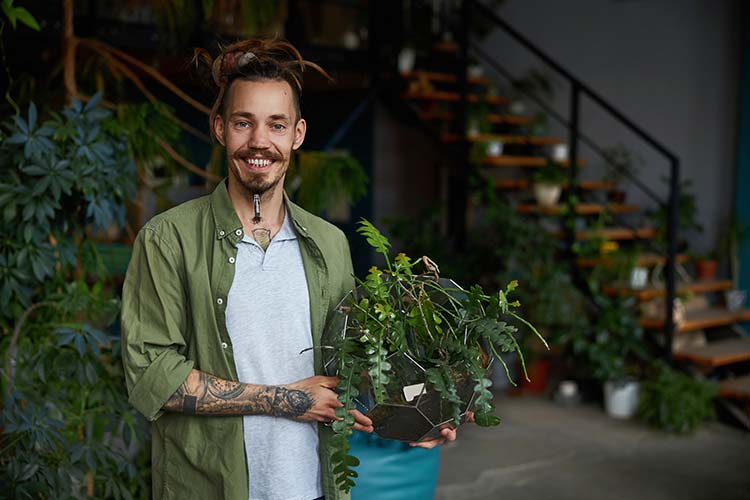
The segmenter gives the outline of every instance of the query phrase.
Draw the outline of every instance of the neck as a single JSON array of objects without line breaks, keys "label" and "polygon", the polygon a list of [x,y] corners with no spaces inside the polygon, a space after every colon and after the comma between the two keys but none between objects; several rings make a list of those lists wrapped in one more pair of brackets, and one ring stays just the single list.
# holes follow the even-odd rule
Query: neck
[{"label": "neck", "polygon": [[284,207],[283,188],[281,182],[273,188],[260,195],[260,221],[255,222],[256,214],[253,198],[253,194],[246,190],[230,177],[228,183],[228,193],[233,206],[242,224],[245,234],[251,234],[254,229],[262,228],[269,229],[272,238],[282,226],[284,218]]}]

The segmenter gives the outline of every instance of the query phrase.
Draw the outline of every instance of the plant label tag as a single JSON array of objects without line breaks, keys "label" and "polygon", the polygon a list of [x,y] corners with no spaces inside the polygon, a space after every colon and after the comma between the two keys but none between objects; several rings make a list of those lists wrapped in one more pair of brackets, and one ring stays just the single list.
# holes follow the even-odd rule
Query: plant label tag
[{"label": "plant label tag", "polygon": [[409,402],[413,401],[415,398],[421,394],[424,388],[424,383],[419,383],[414,385],[404,386],[403,389],[403,393],[406,401]]}]

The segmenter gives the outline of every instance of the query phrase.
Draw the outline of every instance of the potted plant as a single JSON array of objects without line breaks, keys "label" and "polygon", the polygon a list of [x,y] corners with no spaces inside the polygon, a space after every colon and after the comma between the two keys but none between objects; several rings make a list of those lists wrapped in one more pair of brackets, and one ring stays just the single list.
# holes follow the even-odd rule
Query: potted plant
[{"label": "potted plant", "polygon": [[[679,226],[678,226],[680,238],[678,241],[678,251],[683,251],[687,250],[690,233],[703,231],[703,226],[697,222],[697,207],[695,194],[691,192],[692,186],[692,179],[686,179],[681,182],[679,192],[678,202]],[[654,241],[663,248],[666,248],[667,240],[667,233],[668,211],[667,207],[662,205],[657,209],[646,212],[657,232]],[[667,183],[668,179],[662,176],[662,181]]]},{"label": "potted plant", "polygon": [[350,217],[349,212],[351,205],[366,195],[368,179],[359,161],[346,151],[298,151],[289,169],[289,173],[286,178],[286,187],[292,198],[307,210],[317,214],[326,214],[328,219],[340,222],[348,221]]},{"label": "potted plant", "polygon": [[[444,426],[458,426],[473,409],[475,422],[482,426],[497,425],[500,420],[493,415],[492,395],[487,388],[492,384],[485,376],[493,355],[507,369],[505,357],[515,352],[522,365],[526,366],[516,336],[518,330],[510,321],[521,322],[541,337],[531,325],[513,311],[521,304],[508,298],[518,284],[514,281],[498,293],[487,295],[478,284],[465,291],[450,280],[439,277],[437,265],[425,257],[415,262],[401,252],[392,261],[389,252],[390,242],[370,223],[362,219],[358,230],[385,260],[383,269],[373,266],[366,277],[339,305],[322,340],[323,363],[326,374],[339,376],[339,399],[344,405],[335,412],[341,420],[333,423],[337,486],[346,491],[354,485],[356,459],[348,454],[348,440],[354,420],[348,412],[357,407],[372,419],[376,434],[387,439],[415,441],[438,436]],[[425,273],[414,272],[420,265]]]},{"label": "potted plant", "polygon": [[557,164],[552,161],[548,161],[546,165],[537,170],[532,177],[533,185],[532,187],[535,198],[538,204],[543,207],[552,207],[557,205],[562,192],[562,187],[567,179],[566,172]]},{"label": "potted plant", "polygon": [[691,253],[691,255],[695,269],[696,279],[700,281],[706,281],[715,280],[717,276],[718,266],[718,258],[716,253],[712,251],[708,252],[702,253]]},{"label": "potted plant", "polygon": [[734,311],[744,308],[747,298],[747,290],[739,290],[739,264],[738,249],[739,241],[747,238],[750,233],[750,227],[746,225],[742,227],[733,216],[727,226],[721,239],[721,245],[722,249],[729,259],[729,267],[733,285],[733,289],[725,291],[725,302],[728,309]]},{"label": "potted plant", "polygon": [[641,396],[638,413],[640,418],[647,423],[663,430],[676,433],[688,433],[693,431],[704,421],[714,416],[713,400],[717,393],[717,385],[711,382],[697,379],[671,368],[663,362],[653,363],[649,370],[649,375],[641,384]]},{"label": "potted plant", "polygon": [[612,183],[612,187],[607,191],[607,200],[613,203],[624,203],[626,199],[626,192],[621,189],[620,185],[625,178],[635,178],[640,168],[644,163],[643,159],[638,155],[633,153],[622,144],[618,144],[604,149],[603,153],[606,161],[607,179]]},{"label": "potted plant", "polygon": [[578,357],[587,371],[603,385],[605,411],[611,416],[618,418],[632,418],[638,409],[639,389],[638,377],[640,365],[651,358],[643,338],[643,331],[633,308],[635,302],[633,298],[610,297],[605,295],[590,285],[594,307],[590,316],[590,327],[577,331],[571,331],[567,337],[562,339],[569,345],[574,356]]}]

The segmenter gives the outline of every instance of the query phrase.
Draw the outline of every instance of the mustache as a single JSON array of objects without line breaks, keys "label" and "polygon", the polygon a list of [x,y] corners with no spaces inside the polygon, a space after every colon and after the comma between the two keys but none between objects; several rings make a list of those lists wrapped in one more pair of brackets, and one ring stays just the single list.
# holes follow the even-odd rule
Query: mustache
[{"label": "mustache", "polygon": [[279,161],[283,159],[281,155],[268,150],[256,149],[248,148],[246,149],[238,150],[232,155],[236,158],[240,159],[248,157],[257,157],[274,161]]}]

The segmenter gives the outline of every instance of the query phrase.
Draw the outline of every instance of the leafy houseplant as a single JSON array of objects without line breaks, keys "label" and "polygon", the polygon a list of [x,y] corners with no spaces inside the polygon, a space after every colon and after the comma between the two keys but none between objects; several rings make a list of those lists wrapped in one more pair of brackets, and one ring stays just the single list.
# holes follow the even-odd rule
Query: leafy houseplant
[{"label": "leafy houseplant", "polygon": [[618,144],[604,149],[603,153],[606,160],[607,178],[614,185],[607,191],[607,197],[610,202],[615,203],[625,203],[626,193],[619,188],[619,184],[626,178],[634,178],[637,174],[640,167],[644,162],[642,158],[636,154],[632,152],[622,144]]},{"label": "leafy houseplant", "polygon": [[91,230],[123,223],[125,202],[135,191],[135,171],[121,130],[109,111],[98,107],[98,95],[84,106],[78,100],[41,123],[35,105],[30,105],[26,116],[6,122],[0,150],[0,225],[4,237],[0,241],[0,364],[3,400],[0,416],[0,480],[10,497],[31,498],[45,495],[62,498],[92,496],[123,498],[145,487],[147,480],[136,473],[135,462],[147,462],[142,445],[135,437],[146,433],[125,395],[117,336],[105,330],[116,317],[118,304],[101,284],[88,285],[84,279],[102,270],[95,247],[90,238]]},{"label": "leafy houseplant", "polygon": [[[678,244],[678,251],[686,251],[688,238],[684,237],[693,231],[698,232],[703,232],[703,226],[697,222],[697,213],[698,211],[695,194],[691,192],[692,180],[686,178],[680,185],[678,201],[679,226],[678,226],[680,237]],[[660,206],[657,210],[647,211],[646,215],[650,217],[654,226],[657,231],[655,242],[665,248],[667,243],[667,234],[668,208],[665,206]],[[662,178],[663,182],[668,183],[668,178]]]},{"label": "leafy houseplant", "polygon": [[[493,415],[492,395],[486,373],[492,354],[508,370],[503,357],[515,351],[524,367],[524,360],[516,336],[517,328],[506,321],[515,320],[525,324],[544,341],[532,326],[513,311],[521,305],[507,297],[518,285],[513,281],[502,291],[489,295],[476,285],[465,291],[451,281],[439,278],[437,266],[427,258],[414,262],[402,252],[392,262],[389,256],[390,242],[369,222],[362,220],[358,230],[385,260],[385,268],[372,267],[364,281],[343,300],[323,339],[324,366],[328,374],[338,374],[341,406],[336,412],[341,419],[333,424],[333,443],[337,450],[333,456],[337,485],[347,491],[354,485],[356,459],[348,454],[348,439],[354,421],[348,411],[358,407],[373,419],[375,430],[381,437],[411,441],[438,436],[442,427],[459,425],[468,410],[475,410],[475,421],[482,426],[497,425],[500,420]],[[427,274],[418,274],[413,271],[421,262]]]},{"label": "leafy houseplant", "polygon": [[562,187],[567,179],[567,174],[559,165],[552,161],[548,161],[546,165],[538,170],[532,177],[533,185],[533,192],[538,204],[543,207],[551,207],[556,205],[562,192]]},{"label": "leafy houseplant", "polygon": [[348,209],[350,205],[363,197],[367,191],[368,178],[358,160],[346,152],[340,151],[329,152],[317,151],[301,151],[295,154],[295,160],[290,166],[287,184],[293,198],[306,209],[317,214],[328,213],[329,218],[336,220],[348,220]]},{"label": "leafy houseplant", "polygon": [[688,433],[693,431],[704,421],[713,417],[714,413],[712,401],[717,393],[717,387],[715,383],[699,380],[671,368],[662,362],[652,366],[653,376],[643,381],[639,411],[640,418],[649,424],[664,430],[677,433]]}]

